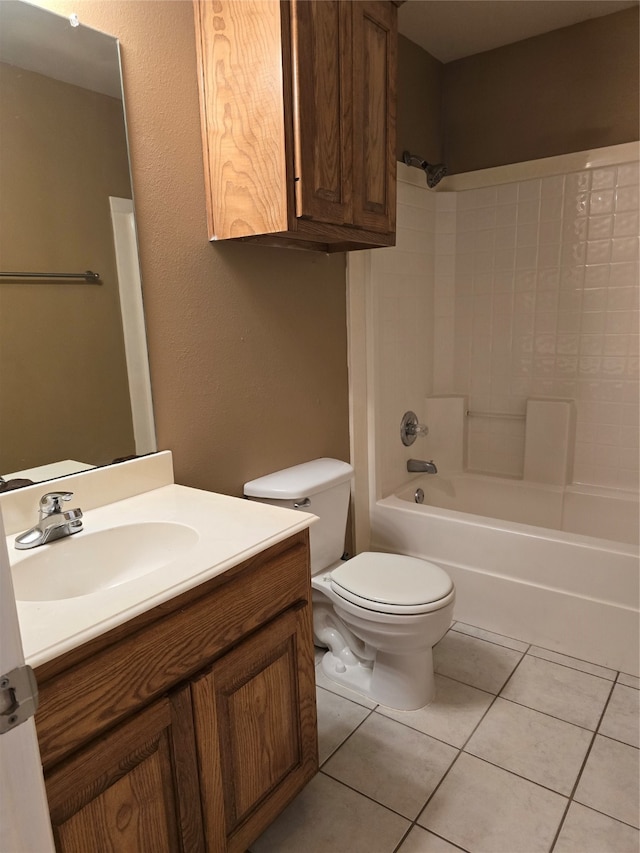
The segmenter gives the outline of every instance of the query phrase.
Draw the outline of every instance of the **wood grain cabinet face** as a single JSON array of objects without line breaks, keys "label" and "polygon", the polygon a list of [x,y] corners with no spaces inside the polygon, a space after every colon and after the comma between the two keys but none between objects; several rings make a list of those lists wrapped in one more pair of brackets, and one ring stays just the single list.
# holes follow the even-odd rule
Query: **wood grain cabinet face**
[{"label": "wood grain cabinet face", "polygon": [[308,699],[313,689],[313,674],[307,664],[307,624],[301,611],[293,609],[215,664],[211,671],[192,684],[195,726],[206,835],[209,849],[242,853],[315,773],[317,758],[315,704]]},{"label": "wood grain cabinet face", "polygon": [[395,122],[396,100],[395,71],[397,63],[397,26],[396,9],[391,4],[360,0],[351,4],[353,17],[354,69],[353,103],[354,123],[354,183],[358,190],[354,206],[354,224],[375,231],[395,233],[396,217],[396,181]]},{"label": "wood grain cabinet face", "polygon": [[42,699],[36,718],[56,848],[63,853],[174,853],[243,853],[312,777],[318,768],[314,667],[308,535],[305,530],[253,557],[223,575],[115,629],[88,652],[80,648],[36,671]]},{"label": "wood grain cabinet face", "polygon": [[395,241],[395,110],[397,50],[397,8],[386,0],[194,0],[201,112],[210,239],[249,239],[259,242],[331,251],[393,245]]},{"label": "wood grain cabinet face", "polygon": [[[183,795],[179,795],[176,782],[180,777],[184,788],[197,796],[197,780],[195,762],[188,762],[186,773],[183,755],[194,753],[188,739],[182,738],[184,721],[174,729],[172,702],[165,698],[133,718],[48,774],[47,791],[56,848],[64,853],[85,853],[89,851],[117,851],[121,853],[149,853],[183,851],[183,839],[188,839],[191,850],[204,849],[199,807],[193,812],[195,824],[187,817],[182,833],[180,805]],[[185,801],[184,808],[191,812],[190,804]]]}]

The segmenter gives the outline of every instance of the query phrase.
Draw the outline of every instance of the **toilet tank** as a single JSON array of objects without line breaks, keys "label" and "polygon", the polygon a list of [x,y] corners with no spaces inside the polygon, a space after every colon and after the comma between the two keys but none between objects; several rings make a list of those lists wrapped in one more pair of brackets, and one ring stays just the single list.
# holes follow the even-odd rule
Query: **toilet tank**
[{"label": "toilet tank", "polygon": [[316,574],[339,561],[344,551],[344,543],[353,469],[347,462],[329,458],[322,458],[281,470],[246,483],[243,495],[253,500],[311,513],[320,519],[310,527],[311,574]]}]

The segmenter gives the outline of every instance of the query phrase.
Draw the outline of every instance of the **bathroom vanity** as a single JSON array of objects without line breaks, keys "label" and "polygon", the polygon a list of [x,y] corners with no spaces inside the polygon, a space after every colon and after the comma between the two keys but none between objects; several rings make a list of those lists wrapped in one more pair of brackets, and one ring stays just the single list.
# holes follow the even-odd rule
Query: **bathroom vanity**
[{"label": "bathroom vanity", "polygon": [[[35,717],[56,846],[61,851],[112,849],[120,851],[244,851],[314,775],[318,767],[308,534],[312,516],[169,484],[84,512],[85,531],[37,550],[68,554],[84,534],[110,537],[119,524],[141,531],[151,518],[168,526],[188,518],[199,539],[184,555],[129,581],[58,601],[40,600],[35,590],[30,601],[17,601],[27,661],[34,666],[41,700]],[[116,482],[114,468],[73,477],[74,502],[82,503],[83,484],[100,473]],[[171,454],[123,464],[149,470]],[[25,558],[11,553],[14,582]],[[2,511],[11,523],[19,513],[4,503]],[[108,563],[96,555],[97,574]],[[86,488],[85,505],[96,490]],[[36,486],[22,491],[36,493],[44,489]],[[13,497],[25,505],[29,495]]]}]

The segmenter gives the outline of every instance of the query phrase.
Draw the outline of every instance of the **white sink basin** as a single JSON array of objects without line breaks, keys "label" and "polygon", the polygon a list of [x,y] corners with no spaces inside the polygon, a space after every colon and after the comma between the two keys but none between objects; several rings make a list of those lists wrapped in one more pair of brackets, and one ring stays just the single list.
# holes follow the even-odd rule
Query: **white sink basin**
[{"label": "white sink basin", "polygon": [[200,539],[198,532],[188,525],[172,522],[140,522],[91,532],[84,530],[71,536],[37,548],[14,564],[12,572],[15,594],[17,601],[55,601],[78,597],[113,588],[145,575],[167,565],[189,551]]}]

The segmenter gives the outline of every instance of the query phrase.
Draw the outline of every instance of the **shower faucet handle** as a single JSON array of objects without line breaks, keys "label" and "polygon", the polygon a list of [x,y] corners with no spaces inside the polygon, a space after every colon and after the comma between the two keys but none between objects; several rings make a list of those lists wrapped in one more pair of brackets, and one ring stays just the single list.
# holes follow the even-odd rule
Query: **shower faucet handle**
[{"label": "shower faucet handle", "polygon": [[427,435],[429,431],[426,425],[419,423],[417,416],[413,411],[407,411],[402,418],[400,431],[402,443],[406,446],[412,445],[417,437],[423,437]]},{"label": "shower faucet handle", "polygon": [[417,437],[423,437],[428,435],[429,429],[427,425],[417,423],[419,424],[409,425],[408,429],[408,433]]}]

